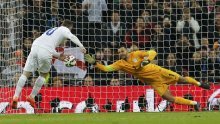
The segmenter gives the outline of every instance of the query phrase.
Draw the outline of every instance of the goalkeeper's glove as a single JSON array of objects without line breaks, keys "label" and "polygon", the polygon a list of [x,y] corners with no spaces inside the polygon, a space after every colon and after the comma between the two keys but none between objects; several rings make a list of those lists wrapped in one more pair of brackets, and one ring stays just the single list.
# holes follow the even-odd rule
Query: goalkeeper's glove
[{"label": "goalkeeper's glove", "polygon": [[90,55],[91,54],[85,54],[84,58],[86,62],[87,62],[91,64],[95,64],[96,62],[96,61],[95,57]]},{"label": "goalkeeper's glove", "polygon": [[148,59],[144,60],[141,62],[141,67],[143,67],[150,63],[150,60],[146,60]]}]

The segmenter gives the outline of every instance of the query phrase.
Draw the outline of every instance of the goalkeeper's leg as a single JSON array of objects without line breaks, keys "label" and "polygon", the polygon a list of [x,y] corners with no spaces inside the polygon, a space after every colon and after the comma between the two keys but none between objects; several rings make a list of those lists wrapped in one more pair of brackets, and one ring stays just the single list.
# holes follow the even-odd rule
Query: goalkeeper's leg
[{"label": "goalkeeper's leg", "polygon": [[35,107],[35,98],[34,100],[35,97],[38,93],[43,85],[44,83],[45,85],[45,81],[47,74],[48,73],[41,73],[40,71],[40,75],[35,82],[34,86],[31,93],[27,98],[27,101],[31,103],[29,104],[33,107]]},{"label": "goalkeeper's leg", "polygon": [[183,97],[176,97],[172,96],[168,90],[162,95],[162,99],[163,98],[169,101],[170,102],[172,102],[178,104],[187,105],[191,105],[195,107],[193,108],[197,111],[199,111],[200,104],[196,101],[194,101],[182,98]]},{"label": "goalkeeper's leg", "polygon": [[20,77],[17,83],[15,91],[11,105],[13,109],[16,109],[17,108],[17,104],[19,96],[24,86],[27,79],[27,77],[28,79],[31,74],[31,72],[23,71],[23,73]]},{"label": "goalkeeper's leg", "polygon": [[205,89],[210,89],[210,85],[207,83],[202,83],[198,81],[191,77],[183,77],[181,75],[178,82],[186,83],[195,85],[201,87]]}]

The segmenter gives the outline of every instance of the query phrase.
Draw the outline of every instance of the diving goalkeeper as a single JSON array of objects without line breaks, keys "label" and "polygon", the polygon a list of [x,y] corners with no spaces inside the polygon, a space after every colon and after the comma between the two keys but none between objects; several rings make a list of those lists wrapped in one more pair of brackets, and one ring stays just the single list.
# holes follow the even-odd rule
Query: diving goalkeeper
[{"label": "diving goalkeeper", "polygon": [[142,82],[146,82],[150,84],[162,98],[174,103],[179,104],[189,105],[193,105],[195,110],[199,111],[200,104],[196,101],[185,99],[181,97],[176,97],[172,96],[168,89],[169,84],[174,84],[178,82],[186,83],[195,85],[205,89],[210,89],[210,85],[207,83],[201,83],[190,77],[183,77],[178,74],[177,73],[159,66],[151,63],[154,59],[157,54],[154,50],[144,51],[136,51],[129,53],[128,52],[126,48],[122,47],[118,49],[118,52],[120,59],[112,64],[107,66],[105,66],[100,63],[96,62],[97,61],[93,57],[88,54],[85,55],[85,61],[86,61],[91,64],[95,64],[95,67],[98,68],[103,71],[108,72],[116,71],[120,70],[131,74],[142,81]]}]

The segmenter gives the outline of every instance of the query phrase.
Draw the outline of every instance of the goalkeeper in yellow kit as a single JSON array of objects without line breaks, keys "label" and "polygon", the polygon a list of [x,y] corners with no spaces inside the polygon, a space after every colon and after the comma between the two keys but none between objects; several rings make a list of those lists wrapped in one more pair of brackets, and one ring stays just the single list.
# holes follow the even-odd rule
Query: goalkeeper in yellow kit
[{"label": "goalkeeper in yellow kit", "polygon": [[125,72],[131,74],[142,81],[142,82],[146,82],[150,84],[157,92],[161,97],[171,102],[179,104],[190,105],[194,105],[195,110],[198,111],[200,106],[198,102],[182,98],[183,97],[175,97],[171,95],[168,89],[169,84],[174,84],[178,82],[180,82],[192,84],[201,87],[205,89],[210,89],[210,85],[207,83],[201,83],[190,77],[183,77],[178,74],[177,73],[159,66],[151,63],[152,59],[153,61],[154,59],[157,54],[154,50],[144,51],[136,51],[129,53],[128,52],[126,48],[122,47],[118,49],[118,52],[120,59],[112,64],[107,66],[105,66],[99,63],[92,57],[88,54],[85,55],[85,59],[88,63],[93,64],[95,64],[95,68],[96,67],[103,71],[108,72],[116,71],[120,70]]}]

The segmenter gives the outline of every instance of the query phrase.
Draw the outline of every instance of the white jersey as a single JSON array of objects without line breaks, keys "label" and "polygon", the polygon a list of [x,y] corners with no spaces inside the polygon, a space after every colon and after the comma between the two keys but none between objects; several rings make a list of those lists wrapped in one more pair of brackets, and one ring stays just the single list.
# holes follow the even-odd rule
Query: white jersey
[{"label": "white jersey", "polygon": [[34,41],[32,46],[36,46],[44,48],[50,51],[53,56],[58,57],[60,56],[60,54],[56,52],[55,48],[65,41],[67,38],[71,40],[73,42],[80,47],[84,47],[83,46],[77,37],[71,33],[69,29],[67,27],[61,26],[62,27],[58,27],[52,28],[43,33],[42,35],[35,40]]}]

